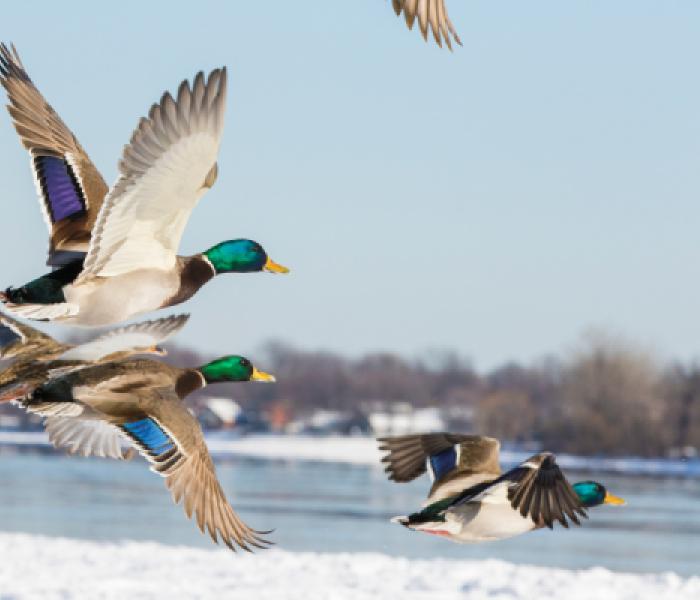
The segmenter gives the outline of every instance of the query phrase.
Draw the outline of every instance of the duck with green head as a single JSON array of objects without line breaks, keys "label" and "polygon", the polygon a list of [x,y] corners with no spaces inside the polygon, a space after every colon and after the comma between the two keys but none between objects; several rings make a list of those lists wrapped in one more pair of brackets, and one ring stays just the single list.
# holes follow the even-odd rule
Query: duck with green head
[{"label": "duck with green head", "polygon": [[[245,239],[227,240],[195,256],[176,255],[189,215],[207,190],[213,186],[218,176],[217,156],[223,130],[227,75],[225,68],[213,70],[206,79],[201,71],[191,83],[183,81],[174,97],[167,92],[139,123],[119,163],[120,178],[109,190],[100,174],[74,136],[36,88],[24,69],[16,51],[0,44],[0,82],[7,90],[15,126],[25,147],[30,151],[40,201],[50,232],[49,264],[57,269],[18,288],[8,288],[0,297],[9,312],[21,317],[62,322],[84,326],[102,326],[120,322],[143,313],[184,302],[217,274],[258,272],[285,273],[289,270],[271,260],[259,243]],[[226,206],[220,217],[235,220],[237,208]]]},{"label": "duck with green head", "polygon": [[572,487],[584,508],[593,508],[604,504],[617,505],[625,505],[625,500],[608,492],[606,488],[600,483],[593,481],[584,481],[574,483]]},{"label": "duck with green head", "polygon": [[268,544],[261,532],[248,527],[236,514],[228,503],[219,482],[198,421],[189,411],[184,401],[189,394],[210,384],[253,381],[274,382],[273,376],[257,369],[246,357],[230,354],[196,368],[178,368],[150,359],[127,359],[84,368],[55,377],[36,389],[22,404],[28,411],[46,417],[45,427],[53,444],[75,453],[121,458],[120,440],[125,439],[149,462],[153,471],[163,476],[175,502],[183,501],[187,517],[195,514],[200,531],[207,530],[216,543],[219,538],[233,550],[235,545],[248,550],[252,547],[265,548]]},{"label": "duck with green head", "polygon": [[504,539],[545,527],[552,529],[555,521],[568,528],[570,522],[580,526],[580,517],[587,517],[586,509],[603,504],[624,504],[623,500],[608,493],[600,483],[589,481],[570,485],[556,463],[554,455],[544,452],[533,456],[509,471],[502,473],[499,462],[499,441],[491,437],[446,433],[379,438],[380,449],[387,452],[382,460],[391,479],[398,482],[410,481],[428,470],[434,481],[423,509],[418,512],[392,519],[410,529],[441,536],[459,543],[476,543]]}]

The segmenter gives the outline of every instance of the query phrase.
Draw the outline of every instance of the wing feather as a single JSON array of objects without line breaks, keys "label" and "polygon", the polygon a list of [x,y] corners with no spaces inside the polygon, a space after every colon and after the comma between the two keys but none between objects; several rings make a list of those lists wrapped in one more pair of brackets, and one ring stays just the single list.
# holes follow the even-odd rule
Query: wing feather
[{"label": "wing feather", "polygon": [[503,475],[501,479],[511,482],[508,494],[508,498],[513,508],[519,511],[523,517],[529,517],[537,524],[552,528],[555,520],[566,526],[566,517],[579,526],[577,515],[587,517],[586,512],[576,494],[556,463],[554,455],[546,452],[532,457],[514,469]]},{"label": "wing feather", "polygon": [[204,533],[207,529],[214,542],[218,536],[231,550],[238,546],[248,551],[252,547],[265,548],[271,543],[262,537],[266,532],[256,531],[245,524],[236,514],[228,502],[216,475],[216,471],[208,451],[198,422],[174,393],[168,390],[151,390],[159,397],[151,404],[152,409],[146,417],[152,420],[172,443],[175,448],[160,454],[156,453],[143,442],[145,438],[129,433],[126,423],[122,429],[139,451],[151,464],[154,471],[162,475],[175,503],[182,502],[184,511],[188,518],[194,517],[198,528]]},{"label": "wing feather", "polygon": [[182,314],[133,324],[112,330],[89,342],[73,347],[56,358],[60,360],[70,360],[95,361],[103,359],[114,353],[148,348],[161,343],[179,331],[186,323],[189,318],[189,314]]},{"label": "wing feather", "polygon": [[73,134],[35,86],[26,71],[15,48],[0,44],[0,82],[7,91],[10,102],[8,109],[23,146],[28,150],[32,158],[31,164],[43,214],[50,233],[50,247],[48,264],[55,266],[64,263],[63,252],[87,252],[90,233],[108,189],[105,181]]},{"label": "wing feather", "polygon": [[445,0],[392,0],[392,5],[397,16],[403,12],[408,29],[412,29],[414,23],[417,17],[421,34],[426,41],[429,28],[437,44],[441,47],[443,38],[450,51],[452,50],[451,37],[457,44],[463,45],[449,18],[445,4]]},{"label": "wing feather", "polygon": [[125,459],[120,443],[121,437],[120,431],[111,424],[98,418],[80,418],[55,416],[45,418],[44,425],[53,446],[65,448],[69,453],[85,456],[96,456],[117,459]]},{"label": "wing feather", "polygon": [[16,339],[18,338],[21,343],[25,343],[34,337],[43,338],[47,341],[53,339],[30,326],[23,324],[16,320],[5,315],[0,315],[0,327],[8,329],[8,335],[12,335]]},{"label": "wing feather", "polygon": [[495,438],[442,432],[443,433],[415,434],[401,436],[378,438],[379,449],[388,453],[382,458],[382,462],[387,463],[385,470],[392,481],[403,482],[410,481],[426,472],[428,458],[439,454],[455,446],[460,446],[459,459],[452,472],[461,474],[485,472],[497,475],[501,472],[498,462],[500,444]]},{"label": "wing feather", "polygon": [[95,277],[112,277],[137,269],[153,269],[168,270],[174,268],[180,239],[191,212],[208,188],[205,182],[216,161],[223,128],[226,91],[226,68],[213,70],[206,82],[202,73],[197,74],[191,87],[186,81],[179,87],[177,103],[168,92],[150,109],[148,119],[141,120],[124,152],[119,164],[120,176],[108,195],[96,223],[83,270],[76,283]]}]

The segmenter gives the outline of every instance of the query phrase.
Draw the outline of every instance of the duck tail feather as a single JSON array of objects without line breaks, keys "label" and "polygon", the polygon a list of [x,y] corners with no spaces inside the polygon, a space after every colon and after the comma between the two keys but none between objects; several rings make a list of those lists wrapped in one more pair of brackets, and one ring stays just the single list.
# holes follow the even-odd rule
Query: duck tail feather
[{"label": "duck tail feather", "polygon": [[47,321],[60,320],[75,316],[78,312],[78,306],[70,303],[42,304],[18,304],[8,303],[4,305],[8,312],[14,316],[34,320]]},{"label": "duck tail feather", "polygon": [[396,516],[390,519],[390,522],[400,524],[406,527],[409,527],[410,519],[409,517],[405,515],[400,515],[402,516]]}]

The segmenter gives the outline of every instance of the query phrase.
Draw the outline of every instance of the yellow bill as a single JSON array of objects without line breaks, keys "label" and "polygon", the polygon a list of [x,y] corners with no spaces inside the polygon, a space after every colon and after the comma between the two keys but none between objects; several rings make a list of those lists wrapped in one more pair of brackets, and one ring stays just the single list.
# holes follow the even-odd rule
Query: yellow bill
[{"label": "yellow bill", "polygon": [[261,371],[254,367],[253,368],[253,372],[250,378],[251,381],[274,382],[276,381],[276,378],[272,375],[265,372]]},{"label": "yellow bill", "polygon": [[606,492],[603,503],[607,504],[618,505],[625,505],[626,501],[621,498]]},{"label": "yellow bill", "polygon": [[263,268],[264,271],[272,273],[284,274],[289,272],[289,269],[275,262],[268,257],[266,263]]}]

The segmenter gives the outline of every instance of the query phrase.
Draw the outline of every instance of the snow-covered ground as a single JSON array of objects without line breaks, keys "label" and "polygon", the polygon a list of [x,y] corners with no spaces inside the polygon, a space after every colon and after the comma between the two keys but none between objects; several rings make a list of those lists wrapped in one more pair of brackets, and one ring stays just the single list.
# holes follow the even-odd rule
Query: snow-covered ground
[{"label": "snow-covered ground", "polygon": [[252,555],[219,549],[208,550],[140,542],[103,543],[0,532],[0,596],[3,600],[104,599],[162,599],[246,598],[265,600],[331,600],[400,599],[539,600],[579,599],[634,600],[697,600],[700,596],[700,577],[685,579],[673,574],[645,575],[616,573],[600,568],[576,571],[510,564],[502,561],[414,560],[372,553],[342,554],[293,553],[273,549]]},{"label": "snow-covered ground", "polygon": [[[213,432],[207,435],[208,448],[215,457],[250,457],[272,459],[326,461],[380,466],[381,455],[373,438],[367,437],[347,437],[341,436],[319,437],[288,435],[254,435],[242,437],[232,437],[226,432]],[[668,475],[700,477],[700,459],[690,461],[661,459],[647,459],[632,457],[615,458],[595,457],[582,457],[570,455],[558,455],[557,459],[562,468],[612,473],[623,473],[643,475]],[[0,446],[35,446],[50,445],[45,432],[0,432]],[[501,459],[504,464],[516,464],[527,458],[529,453],[501,451]]]}]

